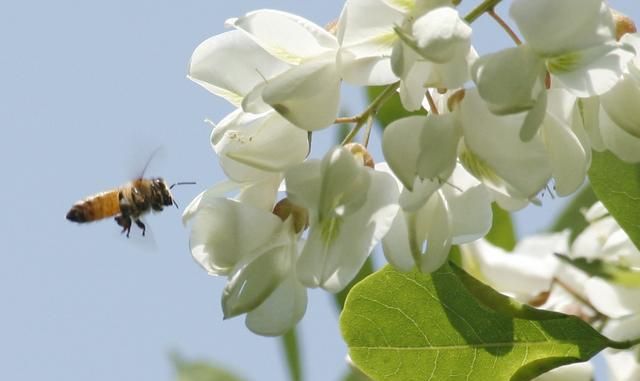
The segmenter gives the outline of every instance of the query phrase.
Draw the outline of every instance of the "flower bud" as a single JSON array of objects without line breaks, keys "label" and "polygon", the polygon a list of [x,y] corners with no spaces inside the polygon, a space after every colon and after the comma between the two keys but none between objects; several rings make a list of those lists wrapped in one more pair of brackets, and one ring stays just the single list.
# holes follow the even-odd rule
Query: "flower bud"
[{"label": "flower bud", "polygon": [[299,233],[307,228],[309,224],[309,218],[307,209],[301,207],[292,203],[288,198],[284,198],[275,205],[273,209],[273,214],[279,217],[283,222],[292,215],[293,221],[293,225],[295,233]]},{"label": "flower bud", "polygon": [[637,30],[636,26],[633,20],[628,16],[624,14],[613,9],[611,9],[616,28],[616,40],[620,40],[622,36],[628,33],[635,33]]},{"label": "flower bud", "polygon": [[349,143],[344,146],[347,150],[353,154],[353,156],[360,160],[363,165],[373,169],[375,165],[373,158],[371,155],[363,145],[359,143]]}]

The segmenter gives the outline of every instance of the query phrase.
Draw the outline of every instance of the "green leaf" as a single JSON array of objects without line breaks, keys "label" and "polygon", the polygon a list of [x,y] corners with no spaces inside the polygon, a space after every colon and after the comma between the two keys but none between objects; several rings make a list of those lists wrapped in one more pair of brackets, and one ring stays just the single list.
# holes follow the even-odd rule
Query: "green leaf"
[{"label": "green leaf", "polygon": [[300,357],[299,345],[296,331],[296,327],[294,327],[281,337],[281,341],[284,349],[290,376],[292,381],[300,381],[303,379],[302,374],[302,365]]},{"label": "green leaf", "polygon": [[[423,109],[413,112],[408,111],[402,106],[399,95],[396,93],[385,102],[377,111],[376,118],[383,129],[389,124],[394,121],[401,118],[413,115],[426,115],[426,111]],[[388,87],[386,86],[377,86],[373,87],[368,87],[366,91],[369,102],[373,101],[379,95]]]},{"label": "green leaf", "polygon": [[572,242],[582,230],[587,227],[588,223],[583,215],[582,211],[587,209],[595,203],[598,199],[590,186],[586,186],[575,195],[570,202],[556,219],[550,229],[550,231],[558,232],[567,229],[571,229],[570,242]]},{"label": "green leaf", "polygon": [[[368,277],[353,288],[347,299],[341,318],[341,329],[352,360],[362,371],[375,380],[521,380],[528,380],[553,368],[575,362],[585,361],[607,346],[621,344],[611,342],[578,318],[522,305],[498,293],[457,268],[447,265],[431,275],[417,272],[402,273],[389,266]],[[475,297],[468,291],[473,290]]]},{"label": "green leaf", "polygon": [[504,249],[507,251],[511,251],[515,248],[516,242],[515,232],[510,213],[503,209],[494,202],[492,205],[493,220],[491,229],[485,238],[494,245]]},{"label": "green leaf", "polygon": [[600,260],[594,260],[590,261],[584,258],[579,258],[573,259],[563,255],[555,254],[559,259],[576,267],[592,276],[596,276],[625,287],[640,287],[640,271],[634,270],[627,267],[604,262]]},{"label": "green leaf", "polygon": [[176,381],[243,381],[243,379],[220,367],[203,361],[187,361],[177,354],[175,353],[170,356],[176,370]]},{"label": "green leaf", "polygon": [[629,164],[622,161],[609,152],[594,152],[589,176],[593,190],[600,200],[630,238],[636,247],[640,248],[640,164]]}]

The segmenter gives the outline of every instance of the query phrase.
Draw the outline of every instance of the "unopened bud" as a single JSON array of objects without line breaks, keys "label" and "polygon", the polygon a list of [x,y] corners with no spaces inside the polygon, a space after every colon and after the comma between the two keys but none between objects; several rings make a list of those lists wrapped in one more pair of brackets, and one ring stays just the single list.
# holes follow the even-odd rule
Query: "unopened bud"
[{"label": "unopened bud", "polygon": [[371,155],[363,145],[359,143],[349,143],[344,146],[345,148],[354,155],[357,159],[361,160],[362,164],[373,169],[375,165],[373,158]]},{"label": "unopened bud", "polygon": [[622,36],[628,33],[635,33],[637,30],[636,26],[633,20],[628,16],[622,13],[615,10],[611,9],[616,28],[616,39],[620,40]]},{"label": "unopened bud", "polygon": [[447,107],[450,112],[454,111],[464,98],[465,94],[465,89],[463,88],[453,93],[447,100]]},{"label": "unopened bud", "polygon": [[273,214],[279,217],[282,221],[286,221],[289,217],[293,217],[293,225],[295,233],[299,233],[304,230],[308,227],[308,213],[307,209],[303,208],[292,203],[288,198],[284,198],[275,205],[273,209]]}]

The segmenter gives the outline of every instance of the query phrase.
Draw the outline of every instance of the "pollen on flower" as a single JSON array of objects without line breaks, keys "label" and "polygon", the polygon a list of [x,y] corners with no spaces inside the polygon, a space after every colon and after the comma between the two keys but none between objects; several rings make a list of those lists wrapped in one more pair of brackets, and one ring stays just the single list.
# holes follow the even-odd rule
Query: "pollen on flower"
[{"label": "pollen on flower", "polygon": [[246,144],[251,142],[253,138],[252,136],[248,136],[241,133],[237,131],[227,131],[225,134],[228,139],[237,142],[237,143]]}]

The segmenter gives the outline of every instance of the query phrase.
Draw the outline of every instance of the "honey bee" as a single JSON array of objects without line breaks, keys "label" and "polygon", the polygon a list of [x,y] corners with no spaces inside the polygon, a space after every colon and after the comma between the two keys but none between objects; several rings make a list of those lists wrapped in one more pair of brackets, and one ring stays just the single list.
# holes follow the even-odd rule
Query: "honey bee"
[{"label": "honey bee", "polygon": [[156,212],[162,211],[165,206],[177,205],[170,191],[175,185],[194,184],[196,182],[179,182],[168,186],[164,179],[160,177],[152,178],[144,178],[142,176],[118,188],[96,194],[74,204],[66,215],[67,220],[79,223],[85,223],[113,217],[124,233],[129,237],[132,221],[142,230],[142,235],[145,235],[146,227],[140,218],[145,214],[151,211]]}]

